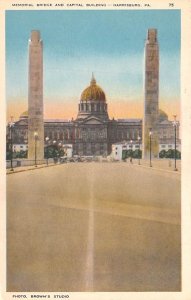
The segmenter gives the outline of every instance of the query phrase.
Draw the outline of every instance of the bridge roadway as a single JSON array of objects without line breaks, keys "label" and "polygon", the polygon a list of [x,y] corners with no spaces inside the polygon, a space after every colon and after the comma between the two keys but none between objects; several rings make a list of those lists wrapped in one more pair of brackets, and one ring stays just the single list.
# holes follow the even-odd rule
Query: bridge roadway
[{"label": "bridge roadway", "polygon": [[160,170],[122,163],[74,163],[66,164],[7,175],[7,291],[72,291],[180,291],[181,280],[180,185],[180,176],[177,172]]}]

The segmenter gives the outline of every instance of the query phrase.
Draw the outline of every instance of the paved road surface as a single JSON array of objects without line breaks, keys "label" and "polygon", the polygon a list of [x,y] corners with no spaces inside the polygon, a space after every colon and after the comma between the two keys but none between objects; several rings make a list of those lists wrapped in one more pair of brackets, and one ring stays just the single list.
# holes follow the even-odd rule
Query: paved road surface
[{"label": "paved road surface", "polygon": [[7,253],[8,257],[7,274],[7,291],[169,291],[179,291],[181,285],[180,208],[180,175],[175,172],[161,171],[136,165],[131,165],[123,163],[73,163],[14,174],[7,176]]}]

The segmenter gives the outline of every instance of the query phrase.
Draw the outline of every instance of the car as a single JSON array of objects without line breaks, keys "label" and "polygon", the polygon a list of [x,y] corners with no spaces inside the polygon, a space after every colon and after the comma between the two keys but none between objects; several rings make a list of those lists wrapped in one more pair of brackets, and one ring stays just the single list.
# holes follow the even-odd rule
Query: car
[{"label": "car", "polygon": [[75,162],[75,160],[72,156],[70,159],[69,157],[69,162]]}]

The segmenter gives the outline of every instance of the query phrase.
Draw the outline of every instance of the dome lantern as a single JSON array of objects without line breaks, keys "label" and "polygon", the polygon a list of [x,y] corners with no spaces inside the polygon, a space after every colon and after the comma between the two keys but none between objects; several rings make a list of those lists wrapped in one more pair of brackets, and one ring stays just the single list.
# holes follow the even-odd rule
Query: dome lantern
[{"label": "dome lantern", "polygon": [[96,80],[92,71],[92,78],[90,83],[91,87],[92,85],[96,85]]}]

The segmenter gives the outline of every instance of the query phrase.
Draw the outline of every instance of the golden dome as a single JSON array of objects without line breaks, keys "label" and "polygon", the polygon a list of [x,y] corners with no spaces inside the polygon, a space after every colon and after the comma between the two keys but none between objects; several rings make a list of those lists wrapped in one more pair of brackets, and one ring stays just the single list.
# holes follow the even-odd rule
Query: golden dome
[{"label": "golden dome", "polygon": [[159,109],[159,121],[161,122],[165,120],[168,120],[168,114],[167,116],[166,112],[162,111],[164,110]]},{"label": "golden dome", "polygon": [[92,76],[92,80],[91,78],[90,86],[88,87],[82,92],[81,97],[81,101],[104,101],[105,103],[106,99],[105,94],[103,90],[96,84],[96,81],[93,75]]},{"label": "golden dome", "polygon": [[24,112],[20,115],[20,118],[28,118],[28,111],[26,111]]}]

